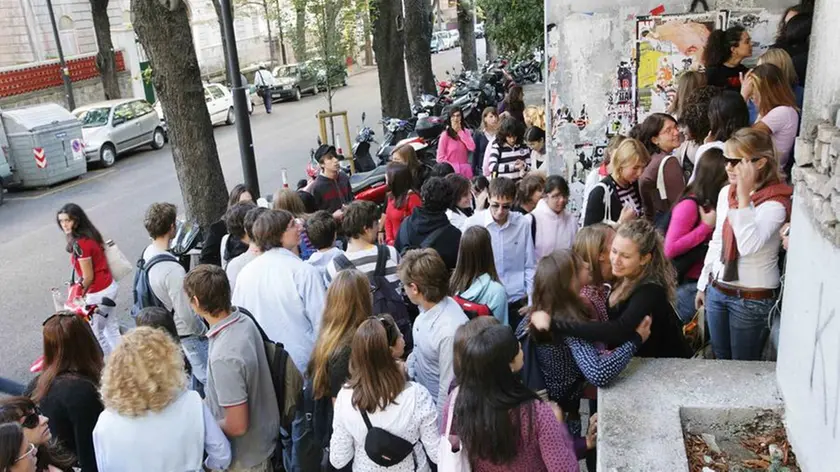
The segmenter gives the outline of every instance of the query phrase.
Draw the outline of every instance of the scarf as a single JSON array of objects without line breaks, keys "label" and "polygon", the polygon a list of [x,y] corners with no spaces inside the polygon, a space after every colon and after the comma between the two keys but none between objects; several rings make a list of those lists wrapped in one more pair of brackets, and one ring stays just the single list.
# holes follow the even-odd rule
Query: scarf
[{"label": "scarf", "polygon": [[[737,264],[739,256],[736,239],[728,216],[724,223],[722,234],[723,247],[721,258],[724,265],[723,281],[733,281],[738,280],[738,271]],[[753,193],[750,198],[752,204],[756,207],[765,202],[774,201],[781,203],[786,211],[786,221],[789,221],[791,213],[791,196],[794,190],[789,186],[776,180],[769,183],[761,189]],[[730,188],[728,194],[728,202],[730,210],[738,208],[737,187],[734,183]]]}]

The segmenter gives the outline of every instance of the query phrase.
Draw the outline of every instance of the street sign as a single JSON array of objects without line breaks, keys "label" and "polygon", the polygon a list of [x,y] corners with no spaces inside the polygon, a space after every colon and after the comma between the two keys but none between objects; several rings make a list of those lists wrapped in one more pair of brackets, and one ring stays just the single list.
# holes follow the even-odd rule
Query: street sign
[{"label": "street sign", "polygon": [[74,160],[79,160],[84,159],[85,155],[84,154],[84,146],[83,142],[79,139],[73,139],[71,142],[71,146],[73,154]]},{"label": "street sign", "polygon": [[45,152],[43,148],[37,147],[38,148],[33,148],[34,156],[37,168],[44,169],[47,167],[47,162]]}]

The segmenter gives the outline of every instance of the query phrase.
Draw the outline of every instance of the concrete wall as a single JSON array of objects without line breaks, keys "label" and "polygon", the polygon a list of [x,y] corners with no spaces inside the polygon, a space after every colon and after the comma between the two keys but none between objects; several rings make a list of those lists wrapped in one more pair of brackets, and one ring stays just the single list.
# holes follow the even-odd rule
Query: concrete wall
[{"label": "concrete wall", "polygon": [[[54,87],[52,88],[24,94],[0,98],[0,108],[5,109],[17,108],[42,103],[56,103],[67,108],[63,87]],[[77,107],[105,100],[101,79],[99,77],[73,83],[74,98]],[[133,97],[130,74],[126,71],[118,74],[121,92],[123,97]]]},{"label": "concrete wall", "polygon": [[[618,95],[619,66],[623,63],[634,76],[633,87],[635,87],[636,17],[648,15],[653,8],[663,5],[665,14],[684,14],[690,11],[691,0],[548,0],[546,4],[546,51],[548,78],[546,82],[547,114],[550,141],[549,154],[552,160],[564,159],[569,164],[579,160],[579,153],[596,153],[600,150],[596,146],[606,144],[606,129],[613,119],[622,119],[625,133],[632,126],[635,106],[630,104],[615,105],[623,101]],[[794,0],[740,0],[720,1],[708,0],[711,10],[727,9],[734,11],[756,8],[761,20],[756,23],[761,31],[752,35],[770,41],[782,12]],[[586,123],[584,127],[568,122],[570,118]],[[575,177],[580,178],[587,171],[578,167]],[[583,144],[595,146],[580,148]]]},{"label": "concrete wall", "polygon": [[840,124],[837,112],[840,107],[840,64],[835,58],[840,35],[837,25],[840,20],[840,0],[818,0],[814,16],[802,126],[795,150],[797,165],[793,172],[796,191],[793,213],[777,367],[777,377],[786,406],[786,420],[789,437],[801,466],[807,471],[837,470],[840,463],[840,316],[840,299],[837,294],[840,271],[840,174],[838,170],[840,147]]}]

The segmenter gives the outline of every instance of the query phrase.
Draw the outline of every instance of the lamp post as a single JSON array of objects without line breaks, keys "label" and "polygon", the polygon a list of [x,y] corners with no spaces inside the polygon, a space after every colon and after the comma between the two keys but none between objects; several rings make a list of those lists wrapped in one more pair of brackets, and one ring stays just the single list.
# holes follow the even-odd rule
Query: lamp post
[{"label": "lamp post", "polygon": [[75,109],[75,102],[72,87],[72,83],[68,67],[65,61],[60,39],[60,35],[57,26],[51,0],[46,1],[50,18],[58,55],[60,68],[65,91],[65,95],[69,109],[71,111]]},{"label": "lamp post", "polygon": [[223,30],[226,43],[228,44],[226,62],[231,83],[240,153],[241,162],[245,184],[256,199],[260,195],[253,140],[248,113],[246,92],[242,83],[232,15],[232,10],[230,0],[220,0]]}]

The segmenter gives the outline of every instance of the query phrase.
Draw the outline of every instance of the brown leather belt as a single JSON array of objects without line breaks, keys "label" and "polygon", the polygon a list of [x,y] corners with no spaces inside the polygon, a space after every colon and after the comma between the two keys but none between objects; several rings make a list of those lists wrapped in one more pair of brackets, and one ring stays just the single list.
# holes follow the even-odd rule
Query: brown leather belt
[{"label": "brown leather belt", "polygon": [[711,280],[711,285],[725,295],[750,300],[762,300],[776,298],[777,294],[777,289],[751,288],[745,288],[732,285],[716,280]]}]

